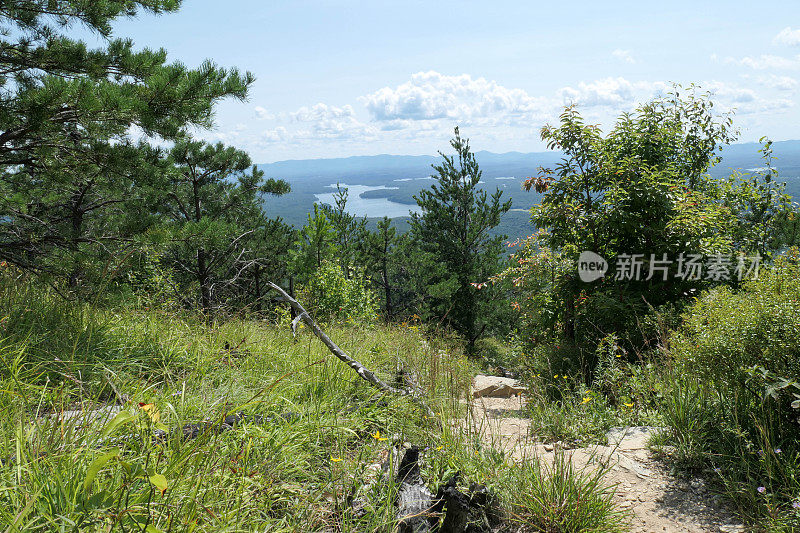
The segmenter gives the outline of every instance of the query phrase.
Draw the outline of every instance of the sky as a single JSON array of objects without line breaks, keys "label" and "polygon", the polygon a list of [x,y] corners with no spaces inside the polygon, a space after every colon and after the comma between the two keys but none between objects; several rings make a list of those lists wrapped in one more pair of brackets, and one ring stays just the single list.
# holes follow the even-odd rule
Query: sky
[{"label": "sky", "polygon": [[546,150],[538,135],[543,124],[556,122],[564,104],[576,103],[588,122],[600,124],[607,132],[616,117],[677,84],[695,84],[711,92],[717,109],[734,109],[741,141],[800,139],[800,3],[777,0],[762,8],[750,1],[547,1],[428,1],[272,0],[184,0],[180,12],[157,16],[143,15],[115,23],[115,37],[130,37],[139,47],[166,48],[170,58],[196,67],[209,58],[219,65],[252,72],[257,77],[246,102],[226,101],[218,104],[214,130],[194,132],[198,138],[227,143],[247,151],[256,162],[382,154],[433,154],[446,149],[456,125],[475,150],[536,152]]}]

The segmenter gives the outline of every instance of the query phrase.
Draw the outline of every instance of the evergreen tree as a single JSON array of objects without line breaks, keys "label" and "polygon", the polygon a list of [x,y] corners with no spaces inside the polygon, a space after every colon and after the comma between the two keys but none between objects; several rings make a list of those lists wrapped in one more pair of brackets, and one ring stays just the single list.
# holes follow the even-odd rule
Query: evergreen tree
[{"label": "evergreen tree", "polygon": [[289,186],[285,181],[272,179],[264,180],[263,172],[253,166],[247,154],[234,148],[194,141],[179,141],[172,149],[168,158],[169,168],[162,188],[166,192],[164,205],[173,242],[171,258],[177,269],[184,272],[198,285],[200,306],[206,313],[212,310],[215,288],[223,288],[238,280],[247,265],[243,261],[250,252],[247,244],[263,221],[262,198],[264,194],[283,194],[289,191]]},{"label": "evergreen tree", "polygon": [[364,260],[374,285],[379,288],[383,299],[383,313],[386,320],[390,321],[393,317],[395,310],[392,298],[392,282],[398,238],[390,218],[385,217],[378,222],[376,232],[366,232],[362,242]]},{"label": "evergreen tree", "polygon": [[337,250],[336,242],[337,236],[335,229],[326,216],[325,210],[315,203],[313,217],[310,212],[307,216],[307,223],[301,230],[292,255],[292,260],[294,271],[302,283],[308,282],[315,271],[321,267],[325,261],[332,259]]},{"label": "evergreen tree", "polygon": [[330,222],[336,234],[337,252],[340,265],[346,279],[350,278],[351,272],[357,261],[359,243],[363,241],[366,233],[366,217],[360,219],[346,211],[349,190],[345,187],[341,187],[337,182],[337,191],[334,195],[335,206],[330,206],[322,203],[321,208]]},{"label": "evergreen tree", "polygon": [[[38,272],[57,265],[56,271],[67,271],[71,283],[76,283],[81,270],[45,260],[46,254],[66,254],[68,263],[81,254],[79,248],[108,249],[108,242],[123,237],[105,222],[141,189],[139,181],[149,176],[138,167],[142,159],[131,152],[138,148],[149,149],[133,142],[131,132],[137,132],[144,138],[178,139],[190,127],[211,127],[214,103],[224,97],[245,98],[253,76],[223,69],[209,62],[192,71],[179,63],[168,63],[165,50],[135,50],[131,40],[112,38],[111,27],[116,18],[134,16],[141,11],[154,13],[173,12],[181,5],[178,0],[8,0],[0,3],[0,86],[0,222],[0,258]],[[67,35],[70,28],[79,25],[102,37],[104,45],[94,50]],[[96,223],[89,232],[89,221],[103,221],[105,228]]]},{"label": "evergreen tree", "polygon": [[502,192],[498,189],[490,197],[479,186],[481,172],[467,139],[462,139],[457,127],[451,145],[456,152],[455,156],[442,155],[443,163],[432,166],[438,175],[436,184],[414,197],[422,212],[412,214],[411,235],[417,247],[427,256],[431,274],[427,292],[431,299],[429,308],[432,313],[444,320],[467,339],[469,351],[487,326],[487,321],[479,318],[481,313],[489,313],[489,302],[474,285],[497,273],[501,254],[501,246],[504,236],[490,236],[489,231],[500,223],[501,216],[511,208],[511,201],[501,202]]},{"label": "evergreen tree", "polygon": [[249,257],[244,259],[243,264],[246,268],[242,282],[242,303],[249,305],[256,311],[261,311],[264,306],[262,301],[268,292],[265,282],[270,281],[286,287],[290,286],[289,279],[293,274],[290,270],[290,256],[291,250],[297,238],[297,231],[287,224],[281,218],[269,219],[265,216],[262,223],[256,229],[250,242],[251,252]]}]

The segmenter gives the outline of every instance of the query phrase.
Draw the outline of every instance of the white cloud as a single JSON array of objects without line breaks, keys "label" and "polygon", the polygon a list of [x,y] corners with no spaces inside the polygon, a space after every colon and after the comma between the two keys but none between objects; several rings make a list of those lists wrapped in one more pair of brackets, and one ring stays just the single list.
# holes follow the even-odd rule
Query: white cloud
[{"label": "white cloud", "polygon": [[269,112],[268,110],[261,106],[256,106],[255,111],[256,117],[261,120],[271,120],[275,118],[275,115]]},{"label": "white cloud", "polygon": [[793,91],[800,87],[800,82],[792,77],[772,74],[768,76],[760,76],[755,80],[759,85],[783,91]]},{"label": "white cloud", "polygon": [[313,138],[349,140],[358,140],[362,141],[374,138],[378,130],[373,126],[363,123],[353,116],[344,116],[346,117],[325,118],[315,122],[307,135]]},{"label": "white cloud", "polygon": [[773,42],[775,44],[785,45],[787,46],[796,47],[800,46],[800,29],[794,30],[791,27],[787,27],[782,30],[774,37]]},{"label": "white cloud", "polygon": [[[386,152],[429,153],[437,147],[446,147],[454,125],[458,123],[477,149],[531,149],[536,148],[539,128],[546,122],[556,122],[564,104],[576,103],[588,123],[600,124],[607,131],[622,111],[631,111],[638,105],[668,91],[672,85],[663,81],[632,81],[622,77],[588,80],[533,96],[524,89],[504,86],[496,81],[464,74],[452,76],[430,71],[413,74],[407,81],[392,87],[385,87],[357,99],[361,105],[334,105],[319,103],[275,114],[281,126],[239,139],[237,143],[248,144],[254,152],[291,154],[295,157],[311,154],[333,157],[346,154]],[[800,80],[767,72],[754,72],[743,76],[739,84],[713,80],[699,81],[699,91],[711,91],[717,110],[736,109],[738,126],[753,128],[772,113],[781,114],[795,103],[788,97],[800,89]],[[718,58],[722,62],[747,64],[743,60]]]},{"label": "white cloud", "polygon": [[276,142],[280,142],[288,140],[291,137],[285,127],[280,126],[274,129],[264,131],[258,140],[267,143]]},{"label": "white cloud", "polygon": [[714,102],[724,109],[725,107],[735,109],[737,115],[750,115],[756,113],[766,112],[786,109],[794,106],[793,101],[785,98],[764,98],[750,88],[736,86],[717,81],[713,81],[702,84],[702,89],[707,90],[712,93]]},{"label": "white cloud", "polygon": [[702,89],[708,91],[719,100],[723,100],[728,103],[743,103],[754,102],[757,98],[755,92],[751,89],[732,86],[718,81],[713,81],[702,84]]},{"label": "white cloud", "polygon": [[611,77],[591,82],[580,82],[577,87],[565,87],[556,92],[565,105],[572,103],[585,107],[610,107],[614,109],[620,109],[631,106],[651,98],[669,86],[663,82],[631,82],[621,77],[614,78]]},{"label": "white cloud", "polygon": [[348,141],[364,141],[374,138],[378,131],[376,127],[362,122],[356,117],[352,106],[348,105],[341,107],[331,106],[323,103],[319,103],[312,106],[304,106],[287,115],[291,120],[290,124],[265,131],[260,135],[257,141],[259,145],[274,143],[299,143],[313,141],[333,140]]},{"label": "white cloud", "polygon": [[323,103],[318,103],[310,107],[303,106],[296,111],[290,114],[292,120],[299,122],[313,122],[317,121],[337,119],[354,116],[354,110],[349,104],[342,107],[330,106]]},{"label": "white cloud", "polygon": [[790,58],[767,54],[763,54],[757,57],[747,56],[737,60],[731,57],[726,58],[724,62],[728,64],[736,64],[748,67],[756,70],[777,69],[792,69],[800,67],[800,57]]},{"label": "white cloud", "polygon": [[483,77],[474,79],[468,74],[449,76],[433,71],[413,73],[410,80],[394,88],[386,87],[360,98],[374,120],[383,121],[410,120],[415,121],[446,119],[465,121],[504,115],[511,116],[520,116],[541,113],[546,105],[546,100],[533,97],[521,89],[510,89]]},{"label": "white cloud", "polygon": [[612,57],[619,59],[624,62],[632,64],[636,63],[636,61],[629,50],[615,49],[612,53]]}]

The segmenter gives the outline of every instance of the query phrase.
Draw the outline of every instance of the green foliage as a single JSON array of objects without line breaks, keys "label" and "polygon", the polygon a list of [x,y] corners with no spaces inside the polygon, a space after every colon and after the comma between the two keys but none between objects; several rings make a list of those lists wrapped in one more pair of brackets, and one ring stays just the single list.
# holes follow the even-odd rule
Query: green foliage
[{"label": "green foliage", "polygon": [[268,224],[261,209],[262,197],[266,194],[280,195],[289,191],[289,185],[282,180],[264,179],[263,173],[253,166],[248,155],[234,148],[191,141],[176,142],[165,162],[164,182],[158,185],[166,194],[161,208],[167,219],[166,226],[171,235],[167,258],[176,271],[188,277],[198,288],[198,300],[203,311],[210,312],[215,304],[215,292],[225,289],[240,278],[242,271],[250,267],[255,258],[247,256],[249,242],[258,228]]},{"label": "green foliage", "polygon": [[[667,257],[675,259],[681,254],[731,253],[733,249],[732,231],[734,219],[731,209],[719,202],[719,184],[707,174],[709,166],[718,160],[717,150],[732,139],[730,116],[715,116],[708,97],[691,93],[682,99],[676,94],[644,104],[633,114],[622,115],[611,132],[604,137],[595,126],[586,125],[576,109],[570,107],[562,114],[559,127],[543,127],[542,136],[550,148],[564,151],[564,160],[553,169],[540,169],[539,177],[529,179],[525,186],[545,192],[541,204],[533,209],[533,223],[547,231],[538,237],[546,255],[551,249],[574,265],[581,251],[592,251],[606,258],[613,266],[616,258],[623,254],[645,253],[645,259]],[[611,275],[591,284],[580,283],[572,269],[556,272],[549,278],[562,302],[555,315],[567,338],[593,345],[606,333],[623,331],[636,314],[645,315],[648,304],[656,307],[679,298],[697,286],[697,282],[675,280],[677,264],[673,264],[666,279],[656,275],[649,280],[614,280]],[[609,304],[617,308],[604,314]]]},{"label": "green foliage", "polygon": [[797,423],[796,390],[792,385],[800,376],[800,336],[800,268],[795,250],[778,258],[774,267],[762,269],[759,279],[746,282],[738,293],[721,287],[703,294],[686,314],[684,324],[671,339],[671,354],[674,360],[675,376],[670,380],[666,400],[665,418],[672,430],[672,443],[676,444],[679,458],[687,467],[712,469],[724,490],[737,504],[742,514],[751,520],[777,528],[798,526],[791,506],[800,496],[800,469],[796,460],[800,452],[800,427]]},{"label": "green foliage", "polygon": [[490,237],[487,232],[499,224],[501,215],[510,209],[511,202],[501,202],[502,193],[498,188],[491,197],[477,187],[481,177],[481,172],[467,140],[462,138],[457,127],[451,145],[456,152],[455,156],[442,155],[443,163],[434,166],[437,182],[428,190],[423,190],[415,199],[423,212],[412,214],[410,236],[421,252],[419,259],[424,259],[426,266],[438,265],[428,273],[427,293],[432,299],[428,305],[433,315],[445,320],[457,331],[465,336],[471,346],[486,327],[492,301],[483,293],[479,293],[475,285],[487,279],[499,270],[502,236]]},{"label": "green foliage", "polygon": [[[709,168],[719,161],[719,150],[734,138],[731,116],[716,113],[708,96],[696,93],[694,87],[681,96],[678,91],[640,106],[634,113],[623,114],[606,136],[595,126],[587,125],[574,107],[566,108],[557,127],[545,126],[541,133],[549,148],[564,152],[563,162],[527,180],[524,187],[543,193],[542,203],[532,209],[532,219],[541,231],[522,242],[508,269],[494,280],[512,295],[512,305],[519,319],[518,335],[531,346],[561,344],[572,348],[571,371],[580,370],[589,384],[599,361],[596,349],[606,335],[615,334],[626,358],[632,361],[663,344],[665,334],[686,302],[699,291],[722,281],[688,276],[681,258],[695,256],[734,256],[727,281],[732,285],[738,284],[735,256],[773,251],[780,241],[778,221],[788,215],[789,203],[771,165],[771,144],[767,141],[763,150],[767,171],[720,181],[709,176]],[[591,251],[608,260],[609,272],[598,280],[586,284],[577,277],[576,266],[580,252]],[[629,279],[614,276],[619,258],[642,253],[641,277]],[[664,272],[651,269],[663,257],[670,261]]]},{"label": "green foliage", "polygon": [[520,519],[535,530],[557,533],[569,533],[583,531],[590,531],[608,533],[626,531],[626,518],[623,512],[616,508],[613,502],[614,490],[604,485],[603,478],[605,473],[602,468],[590,470],[585,467],[581,469],[575,466],[566,452],[560,451],[555,454],[555,458],[551,467],[543,466],[539,460],[533,460],[512,471],[510,490],[518,486],[522,495],[512,510]]},{"label": "green foliage", "polygon": [[718,160],[717,150],[732,139],[730,117],[713,115],[711,102],[690,92],[687,98],[680,99],[677,94],[645,104],[633,114],[623,114],[610,133],[603,138],[596,126],[586,125],[575,108],[569,106],[562,115],[558,128],[547,126],[542,130],[542,138],[549,148],[563,150],[565,159],[553,169],[541,169],[538,178],[527,183],[528,188],[534,185],[545,191],[541,204],[533,209],[533,223],[548,230],[548,244],[576,259],[579,252],[589,250],[611,259],[622,253],[646,252],[655,254],[697,251],[705,252],[728,251],[723,247],[728,243],[720,236],[729,215],[713,202],[713,180],[707,175],[708,167]]},{"label": "green foliage", "polygon": [[348,189],[337,184],[337,191],[334,195],[335,207],[324,204],[320,207],[330,222],[336,235],[336,244],[338,260],[345,276],[349,277],[351,270],[356,263],[359,243],[366,237],[366,217],[360,219],[347,212]]},{"label": "green foliage", "polygon": [[337,320],[349,322],[373,322],[377,313],[376,299],[373,293],[367,286],[366,280],[357,272],[348,279],[335,263],[325,261],[315,272],[308,283],[307,292],[314,310],[314,315],[327,320]]},{"label": "green foliage", "polygon": [[381,295],[383,314],[387,321],[391,320],[396,312],[397,305],[394,295],[397,289],[395,285],[398,274],[398,267],[402,260],[399,250],[399,240],[396,230],[392,225],[391,219],[385,217],[379,221],[375,232],[365,231],[361,245],[361,255],[366,265],[366,270],[377,292]]},{"label": "green foliage", "polygon": [[324,209],[320,208],[318,204],[314,204],[314,214],[307,214],[307,224],[300,230],[298,239],[292,252],[293,271],[303,283],[312,277],[314,272],[322,266],[324,262],[332,260],[337,250],[336,242],[337,236],[335,229],[328,219]]},{"label": "green foliage", "polygon": [[565,368],[570,360],[561,347],[553,349],[538,348],[537,353],[528,356],[525,378],[531,391],[528,403],[528,414],[533,434],[545,436],[548,440],[565,442],[577,446],[583,446],[593,443],[605,444],[605,435],[613,427],[649,425],[659,425],[661,421],[660,375],[652,365],[632,365],[608,352],[613,360],[603,364],[591,388],[587,386],[581,373],[566,369],[559,372],[558,368]]},{"label": "green foliage", "polygon": [[[607,500],[611,490],[601,483],[601,474],[575,471],[564,461],[551,470],[507,463],[503,455],[474,441],[473,435],[449,425],[440,428],[403,397],[375,402],[374,391],[348,367],[330,359],[327,349],[303,329],[297,335],[259,322],[234,320],[209,326],[202,317],[157,311],[106,311],[56,299],[34,286],[17,285],[4,277],[6,290],[0,292],[0,317],[14,317],[0,337],[0,405],[6,415],[0,423],[0,525],[11,530],[48,531],[67,525],[79,531],[140,531],[318,531],[336,520],[343,531],[385,531],[396,527],[396,483],[380,481],[374,465],[391,456],[390,450],[409,440],[426,448],[422,455],[423,477],[437,487],[460,471],[465,482],[480,481],[496,494],[507,519],[561,527],[555,531],[576,531],[589,524],[598,531],[615,531],[620,517]],[[474,369],[447,341],[403,327],[344,328],[332,326],[326,331],[345,349],[388,380],[399,364],[418,375],[430,403],[444,420],[464,416],[458,399],[465,395]],[[229,431],[207,431],[191,441],[180,437],[181,425],[204,420],[218,426],[224,414],[241,411],[275,418],[268,424],[244,423]],[[109,382],[131,398],[118,415],[95,419],[93,410]],[[139,345],[142,366],[131,365],[130,350]],[[56,358],[70,342],[75,346],[69,361]],[[159,427],[172,432],[164,441],[152,437]],[[46,367],[55,370],[50,381],[36,379]],[[178,360],[161,359],[162,349],[182,355]],[[79,339],[104,337],[100,349]],[[76,332],[67,328],[70,315],[79,317],[71,328],[84,327]],[[66,408],[85,410],[78,415],[61,415]],[[126,357],[97,358],[99,351]],[[363,502],[360,513],[353,510],[353,501]],[[36,323],[35,336],[25,335]],[[294,413],[288,421],[279,414]]]},{"label": "green foliage", "polygon": [[[77,1],[16,0],[3,3],[1,18],[5,30],[0,41],[0,84],[6,88],[0,99],[0,258],[32,271],[48,273],[65,280],[72,289],[86,281],[95,285],[100,265],[148,222],[146,196],[155,174],[147,169],[153,150],[149,145],[132,141],[132,130],[170,141],[181,138],[189,127],[211,127],[214,104],[225,97],[244,99],[254,76],[220,68],[207,61],[194,71],[179,63],[167,63],[165,50],[135,50],[131,39],[112,39],[111,28],[116,20],[143,12],[174,12],[180,4],[175,0],[127,0]],[[105,39],[102,47],[93,50],[67,34],[76,23]]]},{"label": "green foliage", "polygon": [[[327,348],[302,330],[295,340],[288,328],[279,330],[258,322],[236,320],[210,327],[197,314],[181,316],[161,310],[103,310],[60,299],[34,285],[21,284],[4,275],[0,303],[0,405],[6,415],[0,423],[0,525],[28,531],[51,531],[66,523],[80,531],[141,530],[146,523],[161,530],[228,531],[321,529],[339,509],[349,509],[340,517],[345,531],[382,530],[395,524],[395,486],[381,483],[369,489],[371,466],[406,439],[422,443],[439,441],[436,427],[404,399],[389,399],[389,407],[375,405],[372,389],[348,367],[331,360]],[[327,331],[344,348],[388,380],[399,363],[417,372],[437,411],[451,413],[450,397],[460,397],[468,385],[471,367],[448,345],[409,330],[387,327],[342,329],[332,326]],[[208,419],[217,425],[223,414],[239,411],[277,417],[271,424],[245,425],[227,433],[212,431],[191,441],[180,438],[181,425]],[[117,403],[109,382],[132,399],[116,417],[89,423],[91,410],[99,403]],[[153,438],[153,431],[162,425],[178,432],[163,442]],[[349,511],[353,497],[366,497],[365,515]],[[60,416],[65,409],[87,410],[78,417]],[[478,460],[466,452],[456,467]],[[279,414],[295,412],[295,420],[285,422]],[[379,440],[370,436],[379,431],[393,440]],[[238,355],[223,346],[237,346]]]},{"label": "green foliage", "polygon": [[747,378],[746,370],[757,364],[771,372],[791,377],[800,375],[800,268],[797,261],[797,250],[788,255],[779,257],[774,267],[761,269],[759,279],[747,282],[739,292],[732,292],[729,288],[721,287],[710,291],[697,300],[685,317],[684,325],[671,340],[672,351],[688,370],[715,384],[733,386]]},{"label": "green foliage", "polygon": [[768,258],[774,251],[786,246],[794,245],[796,240],[791,223],[797,208],[797,203],[792,204],[790,195],[785,192],[786,184],[777,181],[779,172],[773,165],[772,142],[762,137],[764,146],[760,151],[764,159],[764,168],[747,175],[736,170],[728,181],[721,183],[723,201],[737,217],[733,235],[733,240],[735,249],[751,253],[756,252]]},{"label": "green foliage", "polygon": [[474,355],[488,367],[492,372],[500,372],[503,370],[516,370],[518,359],[517,354],[514,353],[513,344],[504,339],[486,336],[476,341]]}]

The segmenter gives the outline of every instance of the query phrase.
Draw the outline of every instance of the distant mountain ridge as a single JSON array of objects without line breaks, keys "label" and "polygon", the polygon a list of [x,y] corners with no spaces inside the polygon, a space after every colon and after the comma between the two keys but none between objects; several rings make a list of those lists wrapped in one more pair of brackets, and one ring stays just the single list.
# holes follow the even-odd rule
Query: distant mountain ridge
[{"label": "distant mountain ridge", "polygon": [[[412,177],[422,177],[431,174],[431,165],[442,161],[439,155],[401,155],[379,154],[366,156],[353,156],[341,158],[290,160],[258,165],[269,177],[298,178],[304,177],[317,178],[339,175],[354,177],[364,174],[372,176],[396,176],[399,172]],[[558,152],[515,152],[497,153],[486,151],[478,151],[475,156],[480,166],[493,174],[498,174],[504,169],[518,172],[523,169],[526,174],[532,174],[538,166],[556,163],[562,155]],[[714,173],[731,168],[749,168],[755,166],[761,166],[762,160],[758,151],[763,146],[758,143],[751,142],[733,144],[723,149],[723,160]],[[800,140],[775,141],[772,146],[777,168],[795,169],[800,170]]]},{"label": "distant mountain ridge", "polygon": [[[352,189],[366,191],[350,197],[350,205],[383,199],[394,204],[382,204],[394,208],[415,205],[414,196],[433,183],[425,178],[433,173],[431,165],[441,162],[441,156],[425,155],[418,156],[381,154],[372,156],[357,156],[342,158],[281,161],[258,166],[269,177],[287,179],[292,189],[288,195],[265,198],[264,207],[269,216],[278,216],[296,227],[300,227],[307,222],[307,214],[325,193],[332,193],[331,185],[336,183],[366,186]],[[505,215],[496,231],[514,238],[530,234],[534,229],[530,223],[530,208],[540,201],[541,196],[534,191],[526,192],[520,187],[525,177],[535,174],[539,166],[554,166],[563,156],[557,152],[519,152],[497,153],[482,151],[475,154],[483,173],[482,183],[478,187],[492,194],[497,188],[503,190],[503,199],[513,199],[512,211]],[[779,181],[787,181],[787,192],[800,200],[800,140],[773,142],[774,164],[779,170]],[[741,143],[727,146],[723,152],[723,161],[711,170],[712,175],[718,177],[729,176],[733,169],[747,170],[764,166],[759,143]],[[396,217],[395,222],[401,230],[407,227],[407,217]],[[378,208],[369,212],[369,217],[380,217],[387,213]]]},{"label": "distant mountain ridge", "polygon": [[[381,154],[366,156],[353,156],[344,158],[289,160],[266,164],[259,164],[258,167],[266,172],[268,176],[290,178],[307,177],[320,177],[337,174],[356,175],[366,173],[373,175],[379,173],[395,175],[399,173],[407,174],[411,177],[423,177],[432,173],[431,165],[441,162],[441,156],[435,155],[400,155]],[[544,162],[557,161],[560,156],[555,152],[534,152],[530,153],[510,152],[500,154],[486,151],[478,151],[475,156],[480,165],[494,168],[499,166],[516,167],[538,166]]]}]

